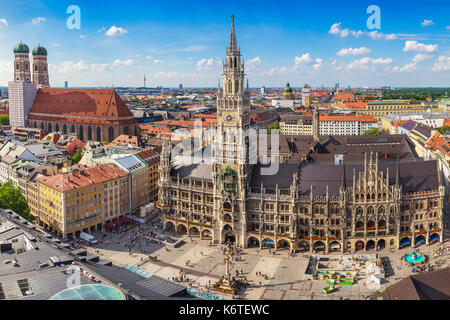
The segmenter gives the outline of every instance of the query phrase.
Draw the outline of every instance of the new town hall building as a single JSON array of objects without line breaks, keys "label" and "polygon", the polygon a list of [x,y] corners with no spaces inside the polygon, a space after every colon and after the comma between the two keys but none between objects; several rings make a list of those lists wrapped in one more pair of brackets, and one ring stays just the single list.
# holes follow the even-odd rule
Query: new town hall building
[{"label": "new town hall building", "polygon": [[[219,86],[217,94],[217,132],[214,142],[203,150],[203,159],[202,163],[188,164],[178,155],[174,155],[169,141],[164,142],[160,165],[159,196],[158,206],[163,212],[166,228],[221,243],[232,241],[242,247],[263,247],[286,248],[291,250],[352,252],[357,250],[389,247],[442,241],[442,218],[445,189],[437,162],[411,160],[411,152],[404,151],[404,137],[395,136],[382,138],[367,137],[348,138],[345,145],[339,145],[337,136],[319,137],[318,128],[319,117],[316,109],[313,118],[315,128],[313,136],[291,138],[280,135],[280,146],[283,140],[290,150],[281,158],[282,149],[278,151],[281,159],[276,175],[264,175],[263,171],[268,165],[250,163],[249,138],[239,133],[248,129],[250,107],[248,86],[244,89],[244,68],[236,39],[233,19],[230,40],[223,69],[223,89]],[[345,161],[321,161],[331,155],[329,150],[343,148],[342,157]],[[292,149],[305,148],[305,153],[292,156]],[[396,152],[394,161],[390,150]],[[234,133],[230,139],[226,132]]]}]

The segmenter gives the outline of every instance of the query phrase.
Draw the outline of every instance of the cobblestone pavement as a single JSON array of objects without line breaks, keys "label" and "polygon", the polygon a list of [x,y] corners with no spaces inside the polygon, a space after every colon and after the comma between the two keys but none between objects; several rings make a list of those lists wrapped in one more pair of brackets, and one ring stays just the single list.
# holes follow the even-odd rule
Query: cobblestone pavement
[{"label": "cobblestone pavement", "polygon": [[[243,271],[243,276],[247,278],[249,285],[245,292],[241,294],[241,298],[260,300],[268,299],[295,300],[314,300],[329,299],[333,300],[362,299],[375,290],[366,287],[363,278],[359,279],[353,286],[337,286],[337,290],[333,293],[326,295],[322,294],[322,288],[326,286],[325,281],[313,280],[305,280],[304,273],[308,263],[309,255],[299,253],[294,257],[289,256],[287,251],[277,251],[275,255],[269,254],[268,250],[250,248],[245,250],[241,256],[242,261],[233,261],[230,268],[233,276],[236,270]],[[103,259],[111,260],[115,265],[123,266],[127,263],[132,263],[154,274],[171,280],[180,275],[180,270],[184,269],[189,281],[194,286],[204,286],[209,283],[215,283],[225,272],[224,257],[221,244],[210,246],[209,241],[189,239],[184,244],[177,248],[166,248],[162,245],[154,243],[149,243],[143,240],[137,241],[131,255],[126,244],[132,231],[125,235],[120,236],[107,232],[107,236],[97,248],[89,248],[88,252],[98,254]],[[399,280],[412,274],[411,269],[404,264],[400,258],[406,253],[411,253],[414,249],[409,247],[404,249],[391,252],[387,249],[380,251],[366,251],[362,253],[377,253],[384,259],[388,258],[394,274],[387,277],[382,286],[387,286]],[[431,256],[432,250],[437,249],[438,243],[430,246],[423,245],[417,249],[421,252]],[[448,255],[436,258],[448,265]],[[102,232],[92,234],[98,239],[102,239]],[[265,275],[267,279],[257,275],[258,271]],[[148,259],[149,255],[156,257],[156,261]],[[190,259],[190,264],[186,267],[186,261]],[[435,258],[429,261],[434,262]]]}]

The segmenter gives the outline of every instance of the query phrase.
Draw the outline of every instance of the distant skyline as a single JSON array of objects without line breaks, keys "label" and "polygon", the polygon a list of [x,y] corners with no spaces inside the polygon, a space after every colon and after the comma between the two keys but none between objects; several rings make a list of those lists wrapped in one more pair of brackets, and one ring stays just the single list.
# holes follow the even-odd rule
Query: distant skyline
[{"label": "distant skyline", "polygon": [[[450,86],[450,22],[448,15],[450,5],[448,1],[373,1],[293,1],[280,3],[273,1],[235,1],[219,2],[197,1],[126,1],[78,1],[0,0],[0,86],[6,86],[13,77],[13,46],[21,40],[32,49],[39,44],[47,48],[51,86],[63,87],[66,80],[72,87],[128,86],[143,87],[145,74],[147,87],[177,87],[181,82],[184,87],[215,87],[221,72],[221,65],[229,39],[231,15],[235,15],[237,39],[245,64],[245,69],[251,87],[282,87],[289,81],[292,86],[300,87],[307,83],[315,87],[331,87],[338,81],[341,88],[351,87],[446,87]],[[366,23],[370,14],[365,12],[370,5],[378,5],[381,11],[381,30],[369,30]],[[71,4],[79,6],[81,13],[81,29],[67,29],[66,21],[70,15],[66,11]]]}]

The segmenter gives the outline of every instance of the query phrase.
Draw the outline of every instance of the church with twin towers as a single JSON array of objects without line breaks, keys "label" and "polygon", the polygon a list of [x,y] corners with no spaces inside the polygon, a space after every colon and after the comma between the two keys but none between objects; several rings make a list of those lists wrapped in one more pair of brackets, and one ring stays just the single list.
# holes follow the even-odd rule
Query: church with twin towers
[{"label": "church with twin towers", "polygon": [[11,127],[25,127],[27,123],[27,117],[35,98],[38,88],[49,88],[49,78],[47,58],[47,50],[43,47],[39,45],[32,50],[32,65],[30,64],[29,47],[21,41],[13,48],[14,56],[14,80],[8,83],[10,118]]},{"label": "church with twin towers", "polygon": [[[443,199],[445,194],[442,173],[436,161],[410,161],[415,156],[404,137],[399,135],[388,136],[381,141],[379,137],[350,137],[320,136],[317,129],[312,136],[279,136],[280,148],[269,146],[270,155],[279,157],[278,171],[273,175],[262,174],[268,165],[249,161],[250,148],[249,137],[244,134],[250,127],[250,92],[245,81],[245,70],[237,40],[233,15],[229,43],[226,51],[222,74],[223,89],[219,83],[217,91],[217,130],[212,143],[202,149],[203,161],[192,164],[183,160],[183,156],[174,152],[170,141],[164,140],[160,161],[159,194],[157,206],[161,211],[166,229],[202,239],[207,239],[216,244],[232,242],[241,247],[273,248],[279,250],[327,252],[331,251],[346,252],[388,247],[397,248],[405,244],[442,242]],[[343,149],[341,155],[330,154],[337,148]],[[314,113],[316,129],[319,117],[317,108]],[[334,157],[332,162],[321,161]]]}]

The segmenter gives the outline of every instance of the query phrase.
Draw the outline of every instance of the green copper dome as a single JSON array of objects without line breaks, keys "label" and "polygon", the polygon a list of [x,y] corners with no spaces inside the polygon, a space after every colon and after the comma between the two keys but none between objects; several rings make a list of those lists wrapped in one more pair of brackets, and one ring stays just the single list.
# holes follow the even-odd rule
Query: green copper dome
[{"label": "green copper dome", "polygon": [[284,92],[292,92],[293,91],[291,87],[290,86],[289,82],[288,82],[284,90]]},{"label": "green copper dome", "polygon": [[16,46],[14,48],[14,53],[29,53],[29,48],[26,44],[22,43],[22,41],[19,42],[21,43],[16,44]]},{"label": "green copper dome", "polygon": [[47,53],[47,50],[39,44],[39,45],[32,50],[32,55],[45,55],[46,57]]}]

